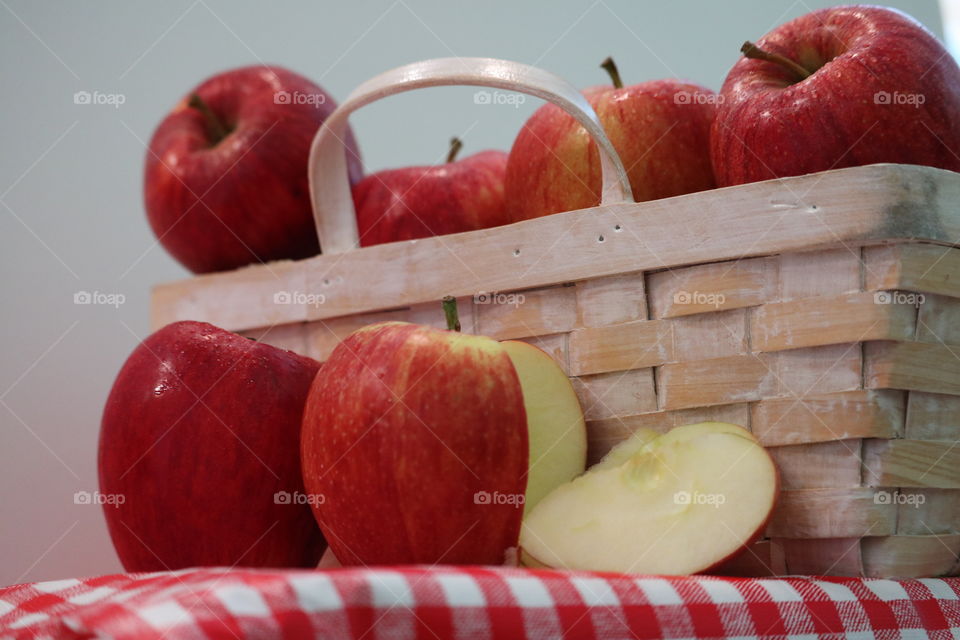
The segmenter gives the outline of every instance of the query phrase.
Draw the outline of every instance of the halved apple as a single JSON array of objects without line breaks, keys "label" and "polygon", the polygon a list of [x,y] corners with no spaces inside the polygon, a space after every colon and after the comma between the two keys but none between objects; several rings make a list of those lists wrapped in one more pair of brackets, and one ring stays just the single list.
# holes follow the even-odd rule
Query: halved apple
[{"label": "halved apple", "polygon": [[521,547],[525,565],[557,568],[651,574],[679,575],[703,572],[745,548],[761,533],[773,509],[778,492],[778,473],[770,456],[748,431],[733,424],[709,422],[677,427],[662,435],[645,429],[614,448],[604,459],[583,475],[551,492],[534,508],[522,524]]},{"label": "halved apple", "polygon": [[381,323],[360,329],[347,337],[321,367],[308,394],[301,432],[301,458],[306,491],[322,497],[310,505],[338,560],[345,565],[461,563],[501,564],[508,549],[516,550],[522,518],[527,509],[556,487],[583,473],[586,461],[586,429],[577,396],[562,370],[544,351],[523,342],[508,342],[404,323]]}]

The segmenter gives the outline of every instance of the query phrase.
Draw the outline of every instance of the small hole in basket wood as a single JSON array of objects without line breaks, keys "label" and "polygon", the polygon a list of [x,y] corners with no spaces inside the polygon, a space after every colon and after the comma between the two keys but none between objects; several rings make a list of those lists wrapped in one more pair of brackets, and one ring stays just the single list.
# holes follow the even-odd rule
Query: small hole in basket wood
[{"label": "small hole in basket wood", "polygon": [[513,256],[516,257],[520,256],[521,250],[518,248],[513,251]]},{"label": "small hole in basket wood", "polygon": [[605,237],[602,235],[600,235],[597,240],[600,244],[601,243],[605,242]]},{"label": "small hole in basket wood", "polygon": [[622,226],[619,224],[618,224],[614,226],[614,231],[617,232],[621,232],[622,230]]},{"label": "small hole in basket wood", "polygon": [[329,278],[325,278],[322,282],[322,283],[324,286],[328,286],[332,283],[331,282]]}]

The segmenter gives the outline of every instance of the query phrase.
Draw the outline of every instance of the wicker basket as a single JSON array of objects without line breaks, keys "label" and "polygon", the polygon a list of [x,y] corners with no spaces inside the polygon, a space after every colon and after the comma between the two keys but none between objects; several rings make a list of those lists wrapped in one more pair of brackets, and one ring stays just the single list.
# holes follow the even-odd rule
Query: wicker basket
[{"label": "wicker basket", "polygon": [[[314,143],[311,171],[318,228],[325,255],[297,262],[279,262],[157,286],[153,295],[152,326],[183,319],[203,320],[323,360],[342,337],[365,324],[388,319],[443,326],[440,298],[457,295],[465,331],[532,342],[550,353],[574,381],[588,421],[591,462],[640,426],[664,430],[679,424],[713,418],[747,426],[772,453],[782,473],[782,496],[764,537],[724,571],[748,576],[792,573],[912,577],[958,573],[960,523],[960,249],[950,247],[960,239],[960,175],[927,167],[876,165],[757,183],[638,204],[630,203],[623,168],[581,94],[555,76],[520,64],[482,59],[432,60],[390,71],[360,86],[325,124]],[[356,230],[340,138],[351,110],[391,93],[440,84],[483,85],[523,91],[554,101],[579,119],[599,144],[604,172],[604,202],[598,207],[530,220],[499,228],[355,250]]]}]

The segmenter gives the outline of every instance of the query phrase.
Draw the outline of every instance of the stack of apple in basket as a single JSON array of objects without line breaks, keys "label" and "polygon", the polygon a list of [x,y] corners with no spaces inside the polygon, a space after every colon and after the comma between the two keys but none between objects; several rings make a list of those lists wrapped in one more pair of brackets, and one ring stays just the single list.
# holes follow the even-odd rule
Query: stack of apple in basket
[{"label": "stack of apple in basket", "polygon": [[[158,130],[147,172],[147,212],[165,247],[200,276],[155,288],[152,320],[158,330],[136,349],[118,377],[105,409],[100,448],[101,489],[127,498],[105,508],[115,546],[129,571],[202,565],[315,566],[327,545],[341,564],[467,563],[669,574],[697,573],[924,576],[956,573],[960,538],[960,451],[956,418],[960,410],[960,280],[960,215],[951,206],[960,196],[960,70],[933,35],[899,12],[872,7],[838,7],[800,17],[745,48],[719,93],[671,79],[623,87],[610,60],[615,87],[580,93],[555,75],[519,63],[477,58],[430,60],[389,71],[362,84],[338,107],[307,80],[276,69],[243,70],[248,105],[230,99],[229,79],[213,79],[200,86]],[[401,91],[455,83],[518,91],[549,100],[523,127],[510,153],[488,152],[444,165],[387,171],[362,178],[347,118],[354,109]],[[219,180],[232,152],[256,156],[258,135],[265,154],[239,183]]]}]

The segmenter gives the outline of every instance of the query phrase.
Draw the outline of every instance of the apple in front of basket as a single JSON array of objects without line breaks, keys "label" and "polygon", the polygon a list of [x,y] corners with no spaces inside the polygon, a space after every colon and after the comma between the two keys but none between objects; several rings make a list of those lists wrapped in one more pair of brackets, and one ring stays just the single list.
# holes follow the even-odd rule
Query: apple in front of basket
[{"label": "apple in front of basket", "polygon": [[[570,381],[548,354],[524,342],[505,341],[409,323],[389,322],[365,326],[346,337],[319,370],[308,395],[301,434],[301,461],[307,493],[323,497],[312,504],[314,515],[338,560],[344,565],[449,564],[502,564],[517,548],[522,517],[546,494],[584,471],[586,459],[586,432],[582,411]],[[455,307],[447,300],[449,326],[456,328]]]},{"label": "apple in front of basket", "polygon": [[729,423],[708,422],[677,427],[664,434],[642,429],[610,451],[607,456],[581,476],[561,486],[542,499],[524,521],[521,536],[521,558],[526,566],[649,574],[678,575],[704,572],[742,551],[763,532],[779,491],[778,473],[769,454],[746,429]]}]

